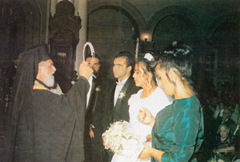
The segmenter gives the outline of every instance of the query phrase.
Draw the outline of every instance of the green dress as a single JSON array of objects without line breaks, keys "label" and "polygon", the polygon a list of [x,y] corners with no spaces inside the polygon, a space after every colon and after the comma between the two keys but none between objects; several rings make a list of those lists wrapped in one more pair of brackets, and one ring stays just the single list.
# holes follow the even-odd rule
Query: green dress
[{"label": "green dress", "polygon": [[[153,148],[166,152],[161,157],[162,162],[168,162],[172,161],[186,162],[190,160],[195,152],[198,150],[203,140],[204,129],[203,126],[203,113],[199,101],[196,96],[192,96],[192,97],[181,99],[174,100],[174,102],[166,107],[157,114],[155,124],[152,130],[152,144]],[[158,161],[156,159],[152,158],[152,162]]]}]

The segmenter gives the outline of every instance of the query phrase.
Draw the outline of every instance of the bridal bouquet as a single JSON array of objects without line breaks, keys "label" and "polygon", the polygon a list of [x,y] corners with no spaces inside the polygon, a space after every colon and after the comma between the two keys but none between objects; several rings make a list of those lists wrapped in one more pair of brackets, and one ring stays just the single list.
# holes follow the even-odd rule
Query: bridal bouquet
[{"label": "bridal bouquet", "polygon": [[137,157],[141,152],[144,146],[143,145],[140,141],[140,138],[131,131],[131,127],[129,123],[125,121],[118,121],[110,125],[109,129],[104,132],[102,136],[104,141],[105,149],[108,149],[117,154],[122,155],[128,157]]}]

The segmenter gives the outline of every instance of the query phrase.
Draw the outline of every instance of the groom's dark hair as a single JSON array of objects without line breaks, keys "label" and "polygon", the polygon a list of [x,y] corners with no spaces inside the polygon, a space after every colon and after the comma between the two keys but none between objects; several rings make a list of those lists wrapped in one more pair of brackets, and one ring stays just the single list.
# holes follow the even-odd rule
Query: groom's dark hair
[{"label": "groom's dark hair", "polygon": [[134,56],[128,51],[119,51],[121,52],[117,53],[117,55],[115,55],[114,59],[117,58],[121,57],[125,57],[126,59],[127,68],[128,66],[132,66],[133,69],[134,67]]}]

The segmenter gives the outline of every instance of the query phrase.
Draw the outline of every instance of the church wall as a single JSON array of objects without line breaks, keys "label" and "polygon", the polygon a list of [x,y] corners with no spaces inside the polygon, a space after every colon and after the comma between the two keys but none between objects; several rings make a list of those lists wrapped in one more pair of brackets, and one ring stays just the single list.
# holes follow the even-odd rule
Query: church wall
[{"label": "church wall", "polygon": [[[136,37],[140,37],[142,40],[140,47],[143,52],[145,47],[150,50],[162,50],[166,45],[175,40],[182,40],[193,46],[196,52],[198,61],[203,60],[203,70],[197,71],[195,72],[197,80],[202,80],[198,85],[206,84],[203,82],[211,82],[213,89],[224,86],[225,82],[230,82],[231,87],[229,91],[233,91],[235,86],[239,88],[239,83],[240,79],[239,75],[235,75],[229,71],[239,72],[239,50],[239,29],[240,23],[239,19],[240,15],[240,1],[235,0],[225,1],[207,0],[197,1],[181,0],[183,1],[171,0],[153,0],[149,1],[143,0],[123,0],[119,1],[103,0],[91,0],[88,4],[88,14],[91,25],[88,26],[88,40],[94,42],[98,51],[103,58],[108,60],[107,63],[112,62],[107,57],[112,58],[115,53],[120,49],[116,48],[116,43],[119,48],[125,49],[129,47],[128,51],[135,52],[134,47],[125,46],[123,42],[127,39],[135,45]],[[125,16],[131,23],[127,25],[123,23],[116,28],[115,32],[122,36],[121,31],[128,26],[131,26],[136,31],[134,37],[131,31],[125,33],[123,37],[118,37],[118,41],[123,43],[119,47],[120,43],[113,42],[111,36],[115,37],[110,29],[100,32],[105,34],[104,38],[100,33],[100,38],[98,33],[102,25],[106,26],[113,29],[117,25],[113,22],[113,18],[107,22],[107,20],[101,21],[102,17],[106,17],[106,15],[110,15],[118,20],[118,16]],[[223,58],[227,58],[228,62],[234,62],[231,64],[226,63],[228,69],[226,73],[221,73],[227,69],[219,63],[221,57]],[[149,41],[143,41],[147,33]],[[98,20],[101,22],[99,27],[98,21],[94,22],[90,20]],[[114,8],[119,8],[119,10],[114,13]],[[100,42],[104,42],[106,46],[100,45]],[[208,66],[209,63],[213,65]]]},{"label": "church wall", "polygon": [[[200,75],[198,71],[196,73],[198,80],[207,80],[213,84],[214,88],[218,87],[222,81],[224,82],[230,80],[231,92],[240,81],[239,73],[239,57],[240,7],[240,1],[236,0],[231,0],[227,1],[223,0],[190,0],[131,0],[87,0],[88,8],[86,12],[88,13],[87,40],[93,43],[97,53],[102,57],[104,73],[112,78],[111,69],[111,64],[114,56],[118,51],[125,50],[135,53],[136,38],[140,36],[140,52],[144,52],[148,50],[161,50],[166,45],[174,40],[183,40],[193,46],[196,50],[197,60],[203,60],[203,69]],[[23,0],[19,1],[9,0],[3,0],[0,2],[1,12],[1,57],[4,55],[10,56],[10,60],[16,59],[19,53],[33,46],[44,43],[48,43],[49,39],[49,15],[54,15],[55,11],[55,5],[62,0]],[[81,8],[80,4],[80,0],[71,0],[75,7],[75,15],[78,15]],[[219,63],[226,61],[232,63]],[[230,73],[226,71],[233,71],[235,73]],[[82,53],[80,50],[75,53]],[[209,81],[207,76],[211,76]],[[214,65],[209,66],[209,63]],[[221,71],[227,72],[223,73]]]}]

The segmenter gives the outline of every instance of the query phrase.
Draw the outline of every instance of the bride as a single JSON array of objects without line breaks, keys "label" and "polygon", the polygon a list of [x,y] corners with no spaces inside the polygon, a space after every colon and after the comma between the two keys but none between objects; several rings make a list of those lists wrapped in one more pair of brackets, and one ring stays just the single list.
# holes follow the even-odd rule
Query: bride
[{"label": "bride", "polygon": [[[151,127],[140,122],[139,121],[137,115],[139,111],[140,110],[144,107],[147,107],[148,109],[153,115],[154,116],[167,105],[171,104],[172,100],[170,97],[165,94],[161,88],[157,87],[156,79],[155,78],[154,73],[154,69],[153,69],[149,66],[154,62],[154,58],[151,54],[147,53],[141,60],[136,63],[133,76],[136,86],[143,88],[140,90],[135,94],[131,96],[128,102],[130,107],[129,108],[130,124],[133,132],[140,137],[140,140],[142,144],[144,143],[150,146],[151,144]],[[138,162],[142,161],[146,162],[150,162],[150,158],[142,160],[138,158],[139,153],[140,155],[141,149],[140,151],[136,156],[131,158],[122,156],[123,155],[114,154],[113,159],[112,157],[112,162]]]}]

